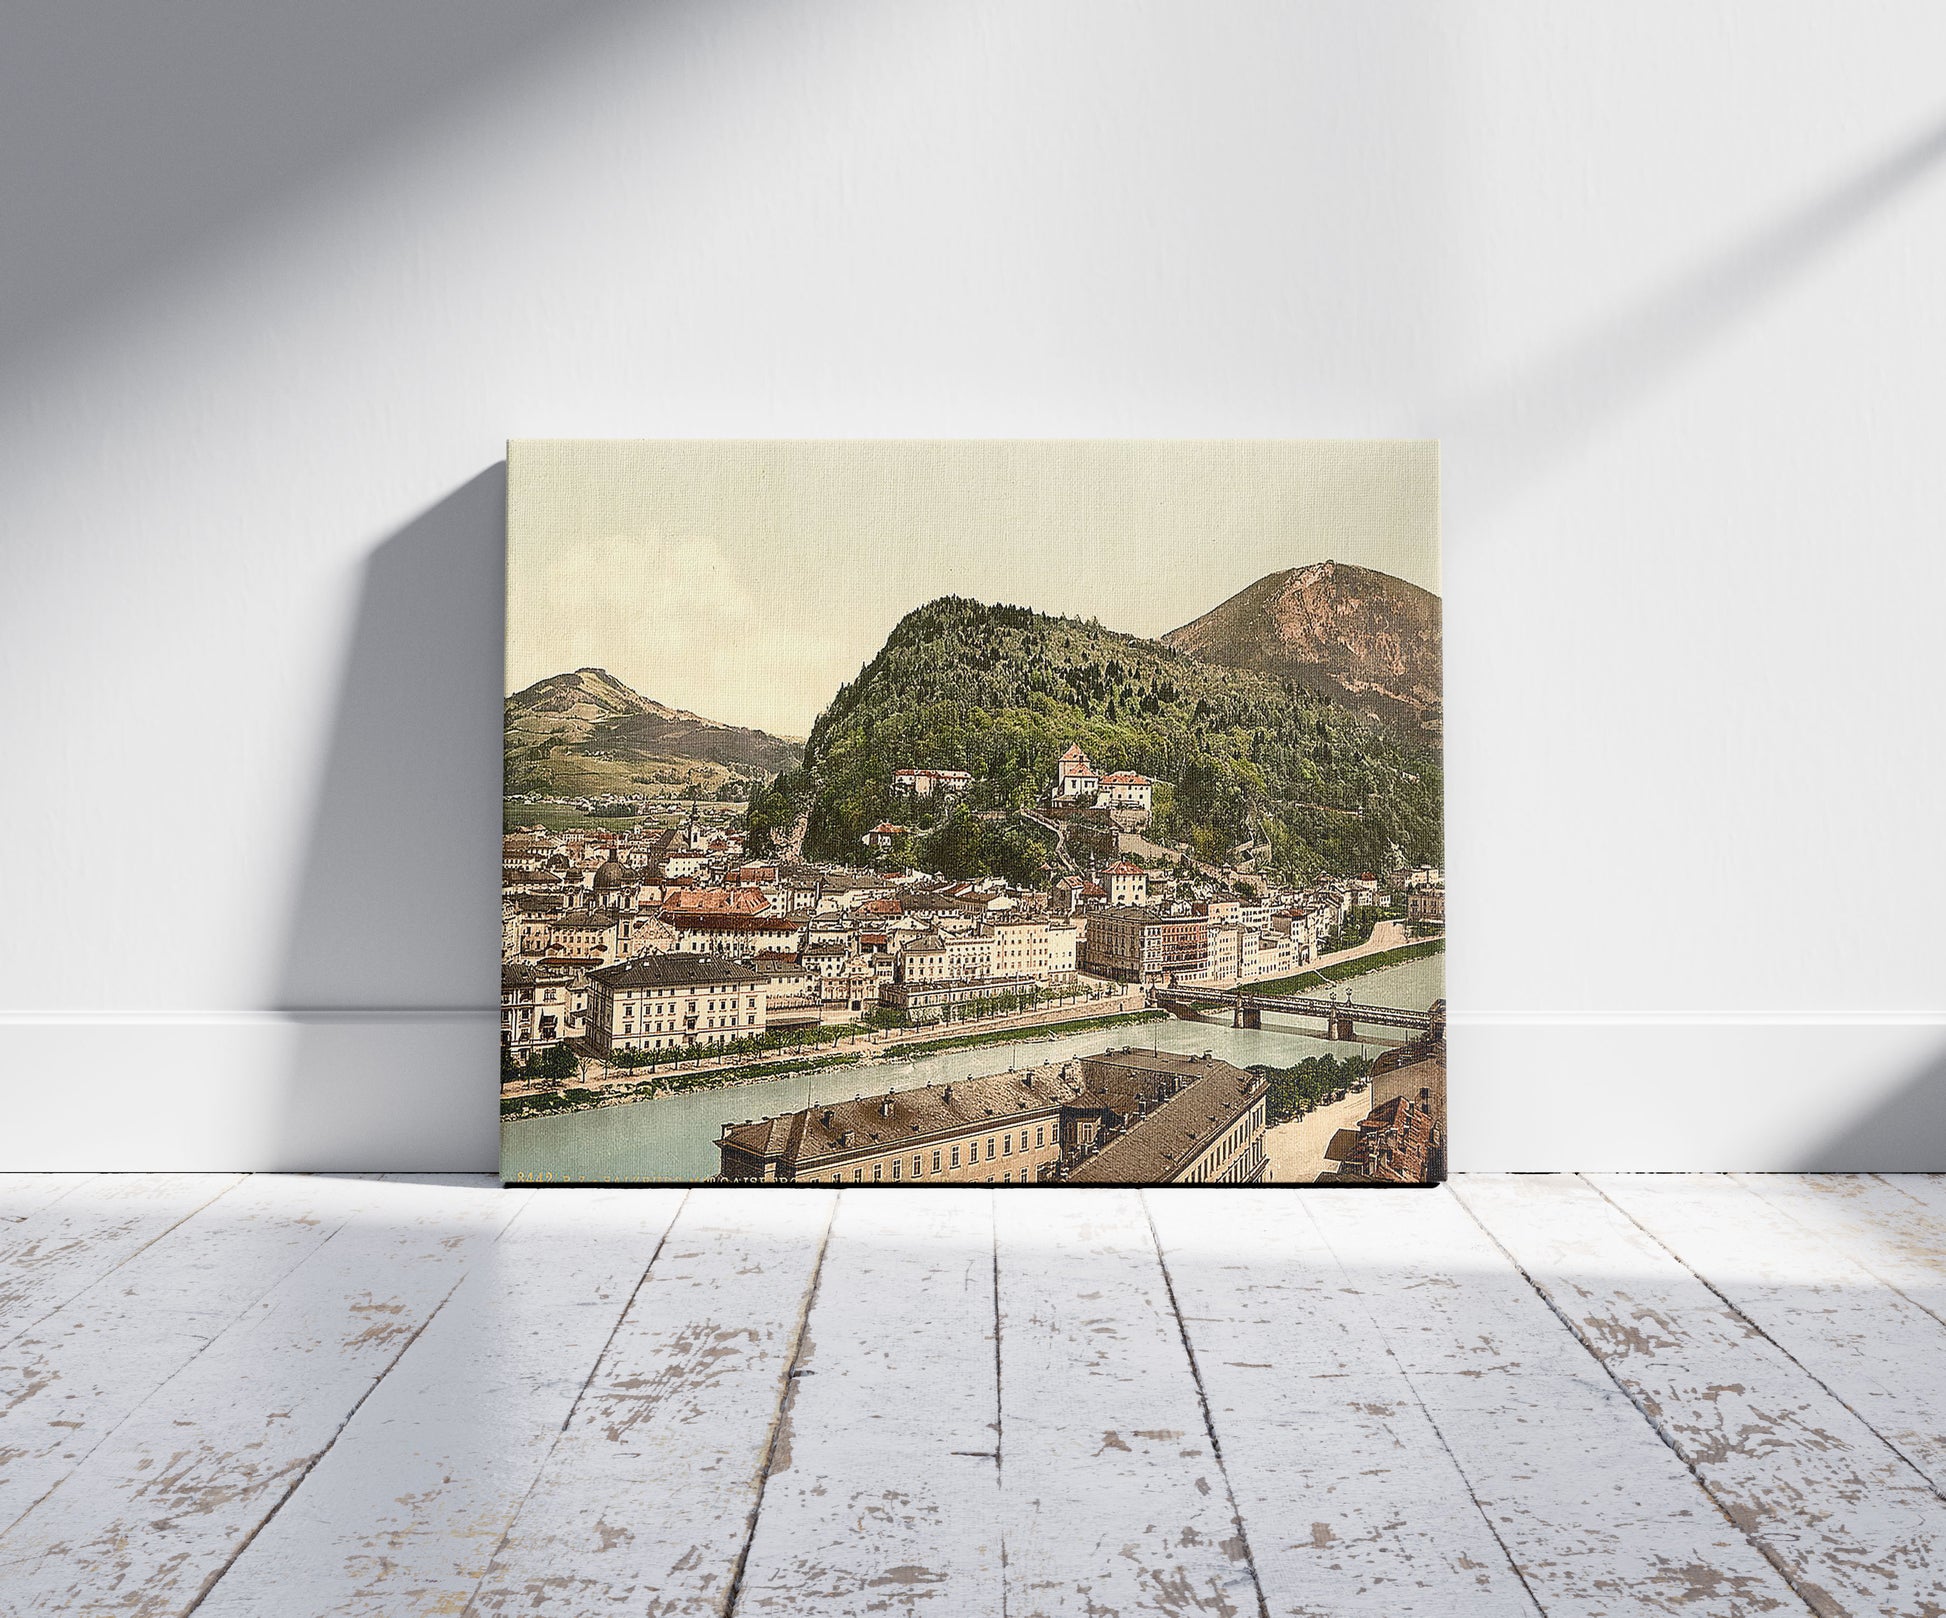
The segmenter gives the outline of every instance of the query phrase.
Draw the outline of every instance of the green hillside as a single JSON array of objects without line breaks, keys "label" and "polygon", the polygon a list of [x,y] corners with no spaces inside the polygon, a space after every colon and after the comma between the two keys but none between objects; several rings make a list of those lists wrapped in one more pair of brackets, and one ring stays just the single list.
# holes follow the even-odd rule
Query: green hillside
[{"label": "green hillside", "polygon": [[753,798],[750,823],[756,847],[763,847],[808,808],[806,857],[857,862],[862,832],[884,819],[909,825],[930,812],[892,794],[889,778],[901,765],[964,769],[976,780],[951,821],[918,823],[917,863],[952,876],[998,873],[1027,880],[1044,864],[1048,841],[1009,812],[1043,799],[1060,752],[1078,741],[1102,771],[1135,770],[1161,781],[1152,836],[1222,863],[1240,843],[1259,844],[1257,866],[1289,879],[1380,869],[1397,859],[1439,862],[1441,785],[1437,757],[1363,722],[1342,707],[1273,675],[1210,664],[1159,643],[1070,619],[948,596],[908,613],[857,679],[841,689],[813,728],[802,765]]}]

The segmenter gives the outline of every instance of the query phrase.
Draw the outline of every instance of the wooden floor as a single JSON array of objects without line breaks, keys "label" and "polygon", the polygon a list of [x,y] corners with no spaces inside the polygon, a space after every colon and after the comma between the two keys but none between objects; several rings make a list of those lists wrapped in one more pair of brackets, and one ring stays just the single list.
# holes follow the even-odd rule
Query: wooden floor
[{"label": "wooden floor", "polygon": [[459,1178],[0,1175],[0,1612],[7,1614],[794,1614],[1359,1615],[1946,1614],[1946,1183],[1916,1177],[1468,1177],[1441,1191],[951,1192],[510,1191]]}]

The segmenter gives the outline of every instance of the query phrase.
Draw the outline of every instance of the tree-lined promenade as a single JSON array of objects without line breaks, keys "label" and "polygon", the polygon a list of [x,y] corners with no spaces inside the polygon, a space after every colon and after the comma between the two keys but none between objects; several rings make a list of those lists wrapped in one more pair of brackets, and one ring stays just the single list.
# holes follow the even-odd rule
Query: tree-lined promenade
[{"label": "tree-lined promenade", "polygon": [[1296,994],[1317,990],[1322,984],[1340,982],[1386,968],[1444,953],[1446,939],[1438,937],[1395,946],[1376,941],[1361,948],[1323,957],[1315,965],[1276,979],[1238,985],[1245,991],[1263,995]]},{"label": "tree-lined promenade", "polygon": [[1026,1010],[979,1019],[877,1030],[852,1024],[805,1032],[765,1046],[703,1056],[677,1057],[653,1065],[627,1066],[586,1057],[578,1058],[578,1073],[550,1076],[517,1069],[507,1076],[502,1089],[502,1115],[516,1117],[583,1108],[619,1100],[642,1100],[667,1091],[726,1085],[785,1073],[869,1061],[893,1053],[912,1054],[997,1041],[1028,1030],[1103,1026],[1153,1014],[1139,988],[1119,993],[1081,993],[1041,1003]]}]

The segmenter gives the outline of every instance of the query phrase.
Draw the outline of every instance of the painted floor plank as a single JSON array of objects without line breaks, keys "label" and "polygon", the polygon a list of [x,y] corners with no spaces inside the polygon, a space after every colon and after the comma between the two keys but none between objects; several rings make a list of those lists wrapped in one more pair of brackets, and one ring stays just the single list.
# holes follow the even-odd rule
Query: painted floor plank
[{"label": "painted floor plank", "polygon": [[1731,1521],[1527,1281],[1447,1191],[1367,1191],[1307,1198],[1301,1211],[1321,1229],[1390,1356],[1399,1365],[1538,1603],[1550,1618],[1617,1618],[1640,1613],[1743,1615],[1803,1613],[1803,1601]]},{"label": "painted floor plank", "polygon": [[0,1226],[18,1223],[42,1207],[76,1190],[99,1176],[75,1172],[0,1172]]},{"label": "painted floor plank", "polygon": [[746,1548],[778,1430],[778,1418],[836,1201],[828,1191],[692,1191],[466,1611],[509,1615],[714,1614],[724,1610]]},{"label": "painted floor plank", "polygon": [[196,1212],[241,1183],[244,1176],[229,1174],[119,1174],[102,1176],[36,1208],[20,1220],[0,1228],[0,1346],[88,1288]]},{"label": "painted floor plank", "polygon": [[533,1196],[363,1404],[324,1457],[197,1610],[199,1618],[386,1618],[461,1612],[476,1588],[682,1202],[681,1191],[548,1189]]},{"label": "painted floor plank", "polygon": [[438,1308],[480,1249],[488,1245],[527,1196],[482,1182],[474,1185],[387,1183],[371,1214],[350,1221],[100,1443],[77,1468],[0,1538],[0,1584],[8,1593],[10,1615],[85,1612],[159,1617],[187,1612],[303,1478],[352,1413]]},{"label": "painted floor plank", "polygon": [[1946,1493],[1946,1326],[1832,1243],[1792,1220],[1779,1218],[1776,1209],[1727,1176],[1599,1175],[1586,1178],[1919,1470],[1937,1493]]},{"label": "painted floor plank", "polygon": [[999,1410],[993,1193],[968,1187],[902,1195],[841,1193],[735,1608],[738,1614],[847,1616],[863,1612],[930,1612],[960,1618],[996,1618],[1003,1611],[999,1484],[1002,1459]]},{"label": "painted floor plank", "polygon": [[254,1176],[206,1205],[0,1349],[0,1532],[10,1526],[81,1462],[107,1435],[349,1219],[373,1212],[384,1191],[375,1182],[303,1176]]},{"label": "painted floor plank", "polygon": [[1468,1177],[1456,1194],[1513,1256],[1737,1523],[1783,1570],[1808,1604],[1820,1612],[1909,1618],[1946,1612],[1946,1507],[1921,1475],[1816,1380],[1590,1185],[1572,1176]]},{"label": "painted floor plank", "polygon": [[1815,1233],[1849,1255],[1872,1274],[1942,1321],[1946,1321],[1946,1195],[1939,1176],[1804,1175],[1800,1176],[1744,1174],[1731,1177],[1793,1223]]},{"label": "painted floor plank", "polygon": [[1472,1615],[1533,1615],[1538,1611],[1432,1423],[1313,1223],[1298,1212],[1287,1190],[1239,1190],[1216,1193],[1152,1191],[1145,1195],[1270,1614],[1293,1618],[1467,1618]]},{"label": "painted floor plank", "polygon": [[1247,1546],[1207,1421],[1143,1205],[1135,1192],[1060,1189],[996,1199],[1002,1428],[1001,1484],[1009,1618],[1067,1614],[1251,1614],[1262,1610]]}]

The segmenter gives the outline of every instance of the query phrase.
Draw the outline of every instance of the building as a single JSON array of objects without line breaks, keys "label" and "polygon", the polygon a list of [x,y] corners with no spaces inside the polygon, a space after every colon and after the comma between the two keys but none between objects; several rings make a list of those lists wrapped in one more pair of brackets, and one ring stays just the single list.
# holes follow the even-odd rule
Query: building
[{"label": "building", "polygon": [[1090,912],[1081,951],[1081,968],[1096,975],[1146,985],[1201,981],[1208,973],[1208,921],[1202,916],[1167,916],[1143,909],[1113,906]]},{"label": "building", "polygon": [[820,1004],[826,1014],[824,1021],[853,1020],[875,1008],[879,1003],[881,984],[878,974],[869,962],[854,957],[842,972],[822,978],[820,986]]},{"label": "building", "polygon": [[613,909],[636,907],[638,893],[649,879],[644,872],[626,866],[611,856],[594,873],[592,887],[595,905]]},{"label": "building", "polygon": [[1148,902],[1148,873],[1143,867],[1126,861],[1117,861],[1102,868],[1099,880],[1106,893],[1109,904],[1119,906],[1141,906]]},{"label": "building", "polygon": [[912,1023],[917,1024],[947,1020],[955,1009],[973,1005],[1005,995],[1030,995],[1040,986],[1036,979],[1024,977],[996,977],[967,981],[918,982],[894,980],[877,985],[876,991],[879,1004],[904,1013]]},{"label": "building", "polygon": [[1419,886],[1408,890],[1406,896],[1406,914],[1408,921],[1443,925],[1445,921],[1445,891],[1443,886]]},{"label": "building", "polygon": [[674,919],[682,915],[705,914],[765,914],[769,909],[768,901],[760,889],[754,886],[744,886],[733,889],[727,887],[679,889],[670,891],[662,901],[661,910],[665,919]]},{"label": "building", "polygon": [[725,1126],[718,1140],[721,1180],[843,1184],[1031,1183],[1062,1179],[1077,1183],[1250,1183],[1262,1179],[1266,1080],[1214,1058],[1122,1050],[1041,1067],[907,1090]]},{"label": "building", "polygon": [[516,961],[502,963],[501,986],[501,1043],[504,1048],[520,1053],[557,1042],[566,1036],[571,1007],[570,974],[564,970]]},{"label": "building", "polygon": [[1120,771],[1101,776],[1099,784],[1098,806],[1114,810],[1137,811],[1145,815],[1153,812],[1153,781],[1135,772]]},{"label": "building", "polygon": [[1277,978],[1288,973],[1295,964],[1289,935],[1273,930],[1259,931],[1246,927],[1242,931],[1239,979],[1244,982],[1254,982]]},{"label": "building", "polygon": [[922,768],[901,768],[894,771],[892,779],[893,790],[907,796],[919,798],[930,798],[935,794],[948,795],[964,792],[971,784],[971,775],[966,771]]},{"label": "building", "polygon": [[[1133,1116],[1105,1114],[1087,1151],[1064,1156],[1053,1177],[1070,1184],[1254,1184],[1264,1181],[1268,1168],[1265,1143],[1268,1079],[1209,1056],[1191,1057],[1129,1050],[1088,1059],[1086,1066],[1121,1069],[1125,1093],[1142,1097]],[[1145,1093],[1145,1081],[1159,1090],[1152,1096]]]},{"label": "building", "polygon": [[1050,907],[1058,913],[1071,916],[1085,904],[1108,902],[1107,890],[1094,881],[1075,875],[1067,875],[1057,879],[1051,892]]},{"label": "building", "polygon": [[1339,1166],[1333,1180],[1346,1183],[1429,1184],[1446,1178],[1445,1108],[1446,1094],[1446,1060],[1444,1039],[1431,1039],[1386,1053],[1373,1066],[1370,1084],[1371,1110],[1354,1130],[1339,1130],[1326,1148],[1325,1157]]},{"label": "building", "polygon": [[954,975],[951,955],[944,940],[938,934],[926,933],[910,937],[894,957],[894,981],[918,984],[949,981]]},{"label": "building", "polygon": [[654,954],[589,973],[588,1041],[598,1056],[609,1057],[618,1052],[716,1045],[761,1034],[766,1027],[767,979],[751,967],[726,959],[688,954]]},{"label": "building", "polygon": [[1101,776],[1079,745],[1070,746],[1058,761],[1051,799],[1056,804],[1092,804],[1101,789]]},{"label": "building", "polygon": [[1241,976],[1243,949],[1243,928],[1235,923],[1211,923],[1207,929],[1207,962],[1205,976],[1209,982],[1226,986],[1235,984]]},{"label": "building", "polygon": [[889,851],[901,837],[912,836],[912,828],[882,821],[864,834],[862,840],[866,846],[876,851]]},{"label": "building", "polygon": [[1044,915],[1024,916],[1009,914],[996,917],[988,923],[985,930],[991,941],[992,950],[990,974],[999,977],[1023,977],[1046,983],[1064,975],[1071,979],[1074,964],[1070,958],[1065,974],[1058,973],[1053,966],[1053,930]]},{"label": "building", "polygon": [[1080,930],[1074,923],[1066,921],[1050,921],[1046,927],[1046,977],[1050,987],[1072,987],[1078,965]]},{"label": "building", "polygon": [[786,917],[729,912],[667,915],[667,922],[674,934],[673,951],[688,953],[715,953],[745,957],[764,951],[797,951],[803,934],[801,924]]}]

